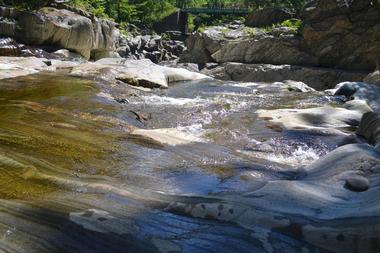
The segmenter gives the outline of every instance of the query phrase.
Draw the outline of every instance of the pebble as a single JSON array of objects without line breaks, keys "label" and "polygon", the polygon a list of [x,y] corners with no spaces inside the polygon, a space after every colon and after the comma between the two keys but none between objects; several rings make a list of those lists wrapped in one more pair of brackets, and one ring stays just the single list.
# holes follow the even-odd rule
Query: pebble
[{"label": "pebble", "polygon": [[347,177],[345,184],[345,188],[355,192],[363,192],[368,190],[369,188],[369,182],[367,178],[360,176],[353,176],[348,178]]}]

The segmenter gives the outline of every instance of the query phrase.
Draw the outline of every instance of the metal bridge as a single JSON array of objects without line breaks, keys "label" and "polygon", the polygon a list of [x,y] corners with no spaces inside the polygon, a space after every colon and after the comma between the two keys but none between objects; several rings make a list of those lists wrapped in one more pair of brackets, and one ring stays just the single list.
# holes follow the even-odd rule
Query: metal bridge
[{"label": "metal bridge", "polygon": [[176,7],[180,9],[181,12],[195,14],[202,14],[202,13],[206,14],[227,15],[227,14],[234,15],[245,15],[249,13],[249,9],[247,8],[243,8],[234,6],[226,5],[225,0],[208,0],[207,6],[201,7],[190,7],[191,5],[192,0],[176,0]]},{"label": "metal bridge", "polygon": [[177,0],[176,3],[178,10],[161,21],[155,24],[155,29],[160,32],[171,31],[181,31],[182,34],[186,34],[188,30],[188,20],[189,14],[197,15],[199,14],[222,15],[227,15],[244,16],[250,14],[250,10],[247,5],[246,8],[228,5],[225,4],[225,0],[208,0],[207,6],[201,7],[191,7],[192,0]]},{"label": "metal bridge", "polygon": [[202,13],[207,14],[226,15],[245,15],[249,14],[249,9],[241,8],[227,8],[219,7],[221,8],[216,7],[214,8],[184,8],[180,9],[182,12],[194,14],[200,14]]}]

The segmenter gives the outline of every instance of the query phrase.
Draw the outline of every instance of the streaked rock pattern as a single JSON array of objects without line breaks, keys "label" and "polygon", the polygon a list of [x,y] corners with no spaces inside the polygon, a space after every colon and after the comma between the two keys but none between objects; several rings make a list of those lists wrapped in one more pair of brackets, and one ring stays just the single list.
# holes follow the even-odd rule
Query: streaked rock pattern
[{"label": "streaked rock pattern", "polygon": [[[309,89],[302,91],[290,89],[288,85],[220,82],[211,79],[180,83],[163,90],[142,91],[122,82],[117,83],[100,78],[93,80],[64,74],[46,73],[2,80],[0,84],[0,229],[2,235],[0,249],[7,252],[301,252],[379,252],[380,228],[378,189],[380,154],[378,148],[359,138],[351,138],[352,143],[337,148],[343,137],[355,136],[355,131],[363,113],[370,109],[367,104],[342,101],[342,96],[331,96]],[[259,117],[260,111],[283,110],[292,114],[290,107],[296,111],[293,122],[304,120],[306,127],[319,121],[324,131],[314,133],[284,124],[281,130],[270,126],[270,116]],[[353,178],[365,178],[368,182],[368,189],[360,192],[349,190],[345,184]]]}]

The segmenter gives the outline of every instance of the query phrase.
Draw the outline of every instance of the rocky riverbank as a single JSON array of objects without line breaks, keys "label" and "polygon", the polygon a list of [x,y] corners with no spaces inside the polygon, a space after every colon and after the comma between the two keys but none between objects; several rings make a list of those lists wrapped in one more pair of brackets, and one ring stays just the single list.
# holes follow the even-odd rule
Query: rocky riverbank
[{"label": "rocky riverbank", "polygon": [[[348,6],[338,1],[332,1],[314,0],[309,2],[304,8],[299,21],[303,25],[299,27],[288,27],[277,24],[268,24],[270,15],[252,14],[250,18],[257,18],[252,24],[260,24],[260,17],[267,26],[266,28],[258,27],[250,27],[240,23],[234,23],[224,26],[208,27],[205,31],[192,34],[186,41],[187,49],[182,55],[180,61],[196,63],[206,67],[204,72],[224,80],[247,81],[282,81],[288,79],[305,82],[317,89],[331,88],[342,81],[362,81],[364,77],[374,70],[378,64],[379,57],[380,31],[380,7],[378,2],[364,1],[354,1]],[[366,80],[372,83],[378,82],[378,72],[373,72]],[[271,10],[273,20],[279,20],[277,14]],[[215,63],[220,66],[214,70],[215,64],[209,63]]]},{"label": "rocky riverbank", "polygon": [[[311,1],[305,8],[309,15],[301,31],[289,28],[249,28],[238,21],[222,27],[213,27],[188,37],[186,53],[181,43],[168,41],[154,35],[119,35],[114,24],[74,10],[50,8],[37,12],[23,12],[1,8],[0,32],[9,31],[8,38],[0,40],[0,61],[0,186],[0,231],[3,235],[0,250],[20,252],[216,252],[295,252],[378,253],[380,249],[380,201],[378,197],[380,182],[380,107],[379,65],[373,72],[378,47],[377,33],[367,34],[376,30],[378,17],[372,13],[379,6],[358,5],[359,0],[348,10],[343,6],[333,7],[330,1]],[[327,65],[322,48],[336,45],[325,43],[340,36],[353,36],[358,33],[372,37],[362,45],[358,41],[332,55]],[[324,36],[321,47],[312,52],[303,47],[307,40],[302,30],[315,37]],[[343,33],[336,30],[347,15],[352,23],[352,31],[344,25]],[[13,29],[16,24],[21,28],[34,27],[23,39],[19,29]],[[325,21],[336,24],[325,31]],[[363,23],[364,13],[369,13],[367,23]],[[348,48],[355,49],[349,58]],[[363,52],[364,45],[372,53]],[[180,55],[181,64],[174,60]]]}]

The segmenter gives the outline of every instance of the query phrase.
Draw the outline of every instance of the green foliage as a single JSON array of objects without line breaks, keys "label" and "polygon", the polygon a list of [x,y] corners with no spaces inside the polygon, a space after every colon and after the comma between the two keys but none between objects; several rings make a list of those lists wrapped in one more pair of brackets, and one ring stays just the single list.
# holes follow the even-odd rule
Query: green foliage
[{"label": "green foliage", "polygon": [[249,27],[244,27],[244,31],[248,36],[249,37],[255,37],[256,33],[257,33],[255,28]]},{"label": "green foliage", "polygon": [[290,20],[286,20],[281,23],[280,26],[286,27],[293,28],[297,30],[299,30],[300,29],[302,25],[302,21],[298,19],[288,19]]},{"label": "green foliage", "polygon": [[[135,23],[150,24],[160,20],[164,17],[170,14],[178,8],[191,7],[206,7],[211,8],[215,7],[236,8],[249,8],[253,10],[261,8],[273,6],[281,7],[285,7],[298,11],[303,5],[306,0],[68,0],[70,5],[81,8],[90,12],[99,17],[108,17],[120,22],[130,22]],[[0,4],[14,6],[21,9],[37,9],[48,5],[54,2],[54,0],[0,0]],[[226,21],[230,21],[237,17],[227,16],[199,15],[200,22],[196,23],[194,16],[192,19],[193,23],[191,24],[195,29],[201,26],[216,25]]]},{"label": "green foliage", "polygon": [[298,19],[290,19],[286,20],[281,23],[274,24],[271,26],[264,27],[263,30],[268,33],[271,32],[272,32],[273,29],[277,27],[287,27],[292,28],[297,31],[302,27],[302,21]]}]

